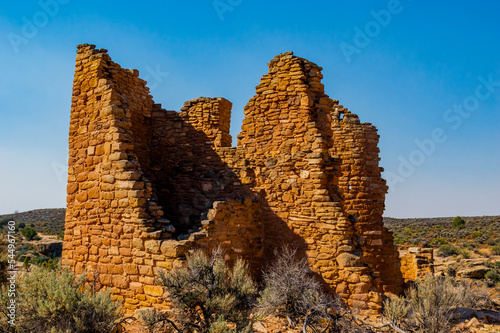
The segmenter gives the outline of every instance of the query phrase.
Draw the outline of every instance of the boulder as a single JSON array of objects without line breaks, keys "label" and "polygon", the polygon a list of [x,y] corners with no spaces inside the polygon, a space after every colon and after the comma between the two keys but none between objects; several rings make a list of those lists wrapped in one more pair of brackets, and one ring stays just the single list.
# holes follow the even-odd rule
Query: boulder
[{"label": "boulder", "polygon": [[37,252],[43,255],[55,254],[59,254],[62,253],[62,248],[63,242],[61,241],[55,241],[51,242],[45,242],[36,244],[36,246]]},{"label": "boulder", "polygon": [[485,266],[479,265],[481,266],[477,266],[461,270],[457,272],[457,276],[464,278],[479,279],[483,278],[486,272],[487,272],[491,269],[490,268]]}]

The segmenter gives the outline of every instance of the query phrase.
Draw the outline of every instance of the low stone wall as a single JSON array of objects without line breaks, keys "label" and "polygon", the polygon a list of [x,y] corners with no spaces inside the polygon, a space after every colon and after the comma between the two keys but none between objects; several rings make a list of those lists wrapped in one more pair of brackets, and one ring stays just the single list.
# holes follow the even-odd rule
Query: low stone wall
[{"label": "low stone wall", "polygon": [[419,278],[423,278],[429,274],[434,274],[434,265],[433,248],[423,248],[413,247],[405,251],[400,251],[401,269],[405,282],[410,281],[414,281]]}]

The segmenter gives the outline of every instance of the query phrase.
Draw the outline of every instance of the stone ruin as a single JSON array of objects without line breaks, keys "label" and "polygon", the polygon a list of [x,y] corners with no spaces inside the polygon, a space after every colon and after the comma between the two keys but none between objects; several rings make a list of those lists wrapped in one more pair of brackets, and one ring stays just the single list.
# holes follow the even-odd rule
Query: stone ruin
[{"label": "stone ruin", "polygon": [[197,98],[186,102],[179,112],[167,110],[155,103],[138,71],[124,69],[112,61],[106,50],[85,44],[78,46],[70,120],[66,225],[62,261],[77,274],[98,270],[101,284],[112,288],[112,293],[123,300],[126,309],[169,306],[163,298],[164,290],[154,282],[159,270],[182,266],[188,254],[196,249],[209,250],[221,245],[227,260],[245,258],[257,280],[263,267],[272,260],[275,249],[285,245],[296,247],[301,255],[307,256],[310,268],[329,290],[337,292],[347,304],[374,314],[380,312],[383,293],[400,293],[404,283],[399,255],[393,243],[393,236],[383,225],[384,198],[388,188],[381,176],[377,129],[369,123],[361,123],[358,117],[323,92],[321,67],[290,52],[280,54],[269,62],[269,72],[262,77],[255,94],[244,108],[245,117],[236,147],[232,147],[229,131],[232,103],[223,98]]}]

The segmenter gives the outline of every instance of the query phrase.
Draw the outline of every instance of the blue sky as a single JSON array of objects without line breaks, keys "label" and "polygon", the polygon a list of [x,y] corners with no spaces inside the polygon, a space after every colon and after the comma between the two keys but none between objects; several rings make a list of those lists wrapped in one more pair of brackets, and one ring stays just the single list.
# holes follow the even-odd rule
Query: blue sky
[{"label": "blue sky", "polygon": [[158,1],[109,1],[45,0],[1,3],[0,11],[0,213],[65,206],[67,139],[76,44],[89,43],[108,50],[113,60],[126,68],[139,68],[141,78],[148,79],[155,101],[172,110],[179,110],[185,100],[201,96],[224,97],[233,102],[232,129],[233,145],[240,130],[244,106],[253,95],[261,76],[267,72],[267,64],[274,55],[291,50],[296,54],[322,66],[326,93],[360,116],[361,121],[376,124],[380,134],[381,164],[391,187],[386,200],[386,216],[409,217],[500,215],[500,66],[499,21],[500,3],[493,1],[458,1],[443,3],[419,0],[383,1],[260,1],[256,0]]}]

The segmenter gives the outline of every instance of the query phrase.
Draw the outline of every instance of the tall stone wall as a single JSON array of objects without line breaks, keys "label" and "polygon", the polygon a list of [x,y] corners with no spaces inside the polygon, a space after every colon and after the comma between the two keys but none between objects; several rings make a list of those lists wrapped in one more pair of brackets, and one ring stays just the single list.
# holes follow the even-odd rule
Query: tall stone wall
[{"label": "tall stone wall", "polygon": [[113,293],[124,300],[126,308],[168,305],[161,298],[163,291],[153,280],[159,270],[184,264],[186,254],[198,248],[208,250],[221,245],[229,261],[241,256],[248,261],[257,279],[262,268],[273,259],[274,250],[286,245],[292,245],[309,258],[310,269],[328,289],[338,292],[347,303],[375,313],[381,309],[381,292],[400,292],[403,282],[398,254],[394,247],[391,234],[382,224],[386,185],[380,174],[377,130],[370,124],[360,123],[359,119],[325,94],[320,67],[289,52],[276,56],[269,64],[269,73],[263,76],[254,96],[245,107],[245,117],[236,148],[232,147],[229,132],[231,103],[223,98],[199,98],[186,102],[180,112],[165,110],[153,102],[145,82],[139,78],[137,70],[126,70],[111,61],[107,51],[85,44],[78,47],[72,103],[69,145],[70,149],[66,225],[63,262],[79,274],[84,271],[99,270],[102,284],[113,288]]},{"label": "tall stone wall", "polygon": [[376,129],[369,124],[360,124],[358,116],[348,112],[325,94],[320,67],[289,52],[275,57],[269,64],[269,73],[263,76],[254,96],[245,107],[245,119],[239,136],[238,147],[253,155],[252,162],[256,169],[256,186],[265,192],[265,204],[261,218],[265,229],[264,240],[266,257],[270,257],[274,247],[292,243],[303,250],[308,257],[312,269],[351,305],[376,310],[380,309],[380,293],[388,291],[398,293],[401,289],[401,277],[398,254],[394,247],[392,235],[383,227],[382,216],[387,187],[380,173]]}]

